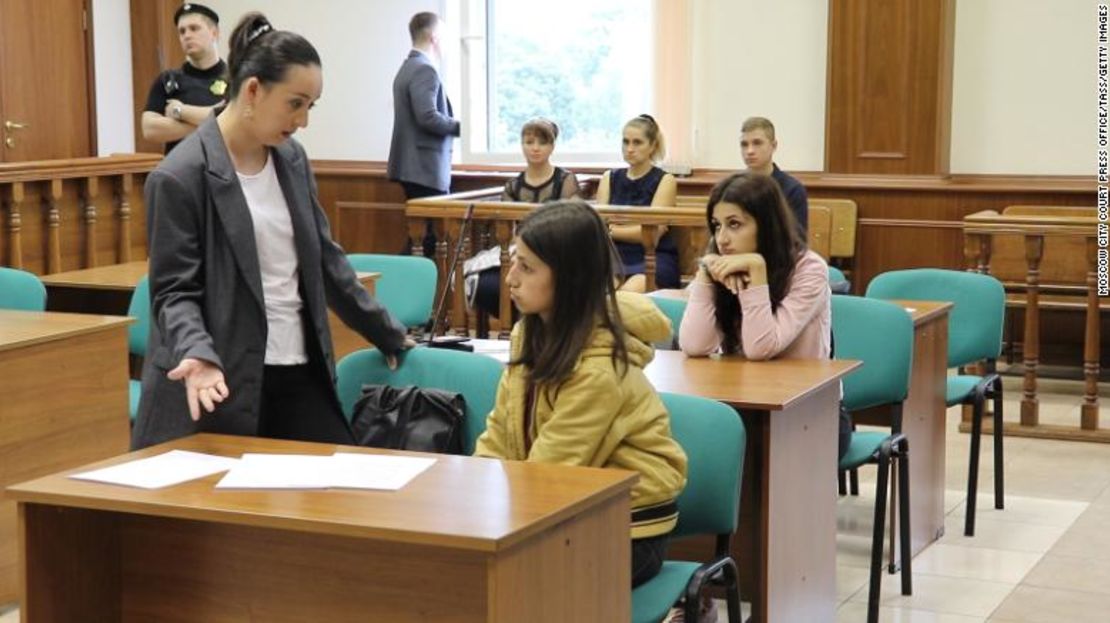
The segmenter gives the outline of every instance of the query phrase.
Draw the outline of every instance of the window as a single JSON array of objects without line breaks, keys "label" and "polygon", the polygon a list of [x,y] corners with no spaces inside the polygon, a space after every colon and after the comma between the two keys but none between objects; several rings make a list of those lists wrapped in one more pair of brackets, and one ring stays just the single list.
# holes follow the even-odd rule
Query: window
[{"label": "window", "polygon": [[625,120],[651,109],[652,97],[654,0],[562,0],[557,3],[514,0],[469,0],[464,6],[462,71],[465,100],[466,125],[463,150],[466,161],[514,162],[519,160],[519,131],[524,122],[535,116],[546,116],[560,125],[557,159],[563,162],[618,161],[621,129]]}]

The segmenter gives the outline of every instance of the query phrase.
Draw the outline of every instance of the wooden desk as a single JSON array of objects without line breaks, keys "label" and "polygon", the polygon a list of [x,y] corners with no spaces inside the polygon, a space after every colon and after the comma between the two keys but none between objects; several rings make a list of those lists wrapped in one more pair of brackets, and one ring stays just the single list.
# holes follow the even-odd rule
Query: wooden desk
[{"label": "wooden desk", "polygon": [[[1,487],[127,451],[129,438],[126,329],[131,319],[67,314],[0,311],[0,483]],[[16,508],[12,501],[0,501],[0,604],[18,599]]]},{"label": "wooden desk", "polygon": [[[26,623],[85,620],[230,621],[495,621],[500,622],[627,621],[630,617],[630,490],[637,477],[630,472],[439,455],[435,464],[400,491],[217,491],[218,475],[160,490],[144,490],[71,480],[58,474],[8,488],[8,495],[19,503],[21,548],[26,579],[20,614]],[[338,446],[218,435],[197,435],[101,462],[101,466],[179,448],[229,456],[250,452],[332,454]]]},{"label": "wooden desk", "polygon": [[[137,284],[147,273],[147,260],[51,274],[41,278],[48,291],[48,309],[56,311],[126,315],[132,294]],[[334,313],[329,310],[328,315],[336,361],[353,351],[368,347],[369,343],[358,334],[342,323]],[[381,275],[376,272],[358,272],[358,278],[373,296],[376,281]]]},{"label": "wooden desk", "polygon": [[[836,603],[836,506],[835,469],[837,458],[839,380],[861,364],[857,362],[833,360],[784,360],[753,362],[736,357],[690,358],[678,351],[659,351],[645,370],[656,390],[703,396],[726,403],[739,411],[747,430],[748,444],[745,458],[740,511],[740,525],[731,551],[741,570],[742,596],[752,601],[755,621],[834,621]],[[672,557],[707,560],[713,549],[709,540],[691,540],[672,543]]]},{"label": "wooden desk", "polygon": [[[910,311],[914,324],[914,348],[910,388],[903,412],[903,428],[912,449],[910,464],[912,550],[915,555],[944,534],[945,451],[946,393],[948,332],[948,314],[953,304],[946,302],[893,300]],[[887,410],[877,409],[854,413],[853,418],[858,423],[890,427],[890,419]],[[652,291],[653,296],[685,300],[687,291],[680,289]]]}]

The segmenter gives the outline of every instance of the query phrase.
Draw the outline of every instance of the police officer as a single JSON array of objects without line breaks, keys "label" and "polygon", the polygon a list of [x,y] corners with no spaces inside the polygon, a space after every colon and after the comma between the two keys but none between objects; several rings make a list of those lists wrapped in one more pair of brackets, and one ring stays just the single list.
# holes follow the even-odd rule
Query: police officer
[{"label": "police officer", "polygon": [[227,83],[227,65],[219,56],[217,47],[219,18],[216,12],[206,6],[194,3],[185,3],[174,13],[174,21],[186,60],[180,69],[172,69],[162,72],[151,86],[144,111],[141,117],[141,128],[144,139],[165,144],[166,154],[210,115],[214,107],[223,102]]}]

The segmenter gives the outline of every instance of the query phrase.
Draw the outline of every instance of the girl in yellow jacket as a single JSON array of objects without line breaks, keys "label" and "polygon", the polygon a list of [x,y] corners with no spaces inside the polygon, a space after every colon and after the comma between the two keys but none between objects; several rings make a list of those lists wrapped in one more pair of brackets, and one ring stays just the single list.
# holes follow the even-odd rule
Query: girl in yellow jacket
[{"label": "girl in yellow jacket", "polygon": [[654,355],[650,343],[670,337],[670,321],[644,295],[614,291],[614,251],[604,223],[594,210],[579,200],[546,204],[529,215],[519,226],[515,254],[506,282],[521,318],[512,331],[511,360],[499,384],[494,410],[489,414],[486,432],[477,440],[476,456],[623,469],[637,472],[641,476],[632,491],[632,581],[634,587],[657,574],[665,557],[666,540],[677,520],[676,499],[686,483],[686,456],[671,434],[668,412],[642,370]]}]

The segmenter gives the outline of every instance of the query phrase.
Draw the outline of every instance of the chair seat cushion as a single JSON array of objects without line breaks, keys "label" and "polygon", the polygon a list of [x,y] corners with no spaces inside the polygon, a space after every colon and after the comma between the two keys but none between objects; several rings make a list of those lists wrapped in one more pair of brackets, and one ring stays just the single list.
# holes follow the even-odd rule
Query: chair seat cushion
[{"label": "chair seat cushion", "polygon": [[141,382],[137,380],[129,380],[129,416],[132,422],[134,422],[137,416],[138,409],[141,393]]},{"label": "chair seat cushion", "polygon": [[950,407],[964,402],[972,392],[977,384],[982,381],[982,377],[978,376],[962,375],[948,376],[946,390],[946,405]]},{"label": "chair seat cushion", "polygon": [[851,469],[870,462],[879,449],[883,442],[890,434],[876,431],[865,431],[863,432],[853,432],[849,449],[839,463],[839,470]]},{"label": "chair seat cushion", "polygon": [[657,623],[662,620],[677,600],[682,597],[689,581],[701,564],[695,562],[665,561],[658,575],[632,591],[632,623]]}]

